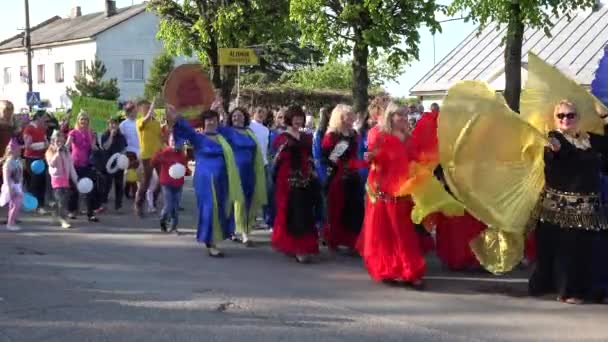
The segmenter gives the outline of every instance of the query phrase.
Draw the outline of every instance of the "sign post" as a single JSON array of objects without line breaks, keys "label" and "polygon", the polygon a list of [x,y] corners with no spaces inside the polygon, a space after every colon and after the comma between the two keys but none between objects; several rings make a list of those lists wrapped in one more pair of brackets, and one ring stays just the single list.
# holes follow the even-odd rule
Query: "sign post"
[{"label": "sign post", "polygon": [[239,106],[240,94],[240,67],[243,65],[259,65],[259,59],[254,49],[244,48],[220,48],[218,53],[219,57],[219,64],[223,66],[237,66],[237,92],[236,105]]},{"label": "sign post", "polygon": [[41,102],[40,99],[40,92],[33,92],[31,91],[26,93],[26,102],[30,109],[35,105],[37,105]]}]

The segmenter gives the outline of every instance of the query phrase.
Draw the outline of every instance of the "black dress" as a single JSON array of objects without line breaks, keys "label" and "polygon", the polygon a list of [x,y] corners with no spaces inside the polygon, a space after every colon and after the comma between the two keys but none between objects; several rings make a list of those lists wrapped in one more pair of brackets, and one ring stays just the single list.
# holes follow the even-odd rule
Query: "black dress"
[{"label": "black dress", "polygon": [[573,139],[568,139],[559,131],[551,131],[549,136],[557,139],[562,146],[557,153],[547,148],[545,152],[545,188],[540,198],[537,214],[539,219],[535,234],[538,248],[538,257],[536,267],[529,281],[529,291],[531,295],[538,296],[554,292],[563,298],[591,299],[594,293],[594,277],[599,271],[593,260],[598,245],[594,242],[598,236],[608,233],[608,220],[603,206],[600,200],[600,175],[602,164],[602,156],[608,156],[608,138],[589,133],[589,143],[574,145]]}]

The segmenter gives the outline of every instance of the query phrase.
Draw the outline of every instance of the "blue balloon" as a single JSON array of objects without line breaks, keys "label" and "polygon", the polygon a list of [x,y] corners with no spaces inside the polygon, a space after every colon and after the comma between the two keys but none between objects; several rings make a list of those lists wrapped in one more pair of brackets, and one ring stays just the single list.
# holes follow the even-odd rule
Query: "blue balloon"
[{"label": "blue balloon", "polygon": [[24,193],[23,201],[23,205],[22,206],[25,211],[31,211],[35,210],[38,206],[38,202],[37,198],[30,193],[25,192],[27,193]]},{"label": "blue balloon", "polygon": [[41,160],[35,160],[31,165],[31,171],[35,174],[42,174],[45,170],[45,163]]}]

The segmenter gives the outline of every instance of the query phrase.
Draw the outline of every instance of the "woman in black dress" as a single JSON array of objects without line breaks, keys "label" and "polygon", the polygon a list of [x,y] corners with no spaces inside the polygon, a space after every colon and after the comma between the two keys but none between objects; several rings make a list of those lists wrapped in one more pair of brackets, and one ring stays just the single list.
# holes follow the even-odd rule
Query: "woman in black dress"
[{"label": "woman in black dress", "polygon": [[[554,118],[557,129],[549,133],[550,142],[545,150],[545,188],[541,196],[539,206],[539,223],[535,233],[538,246],[538,258],[535,270],[529,280],[529,290],[531,295],[538,296],[554,292],[558,292],[558,300],[570,304],[580,304],[589,299],[598,299],[593,287],[594,279],[601,270],[594,266],[593,258],[596,253],[594,241],[603,234],[608,234],[608,221],[599,196],[602,156],[608,156],[608,137],[579,131],[579,115],[573,103],[563,100],[555,107]],[[601,117],[608,124],[608,115]]]}]

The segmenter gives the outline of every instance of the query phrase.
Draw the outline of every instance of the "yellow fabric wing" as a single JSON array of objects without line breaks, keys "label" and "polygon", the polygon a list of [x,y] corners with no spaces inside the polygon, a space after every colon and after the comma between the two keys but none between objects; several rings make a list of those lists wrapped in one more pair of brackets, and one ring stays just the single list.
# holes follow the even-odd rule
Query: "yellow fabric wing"
[{"label": "yellow fabric wing", "polygon": [[454,194],[476,218],[487,224],[489,228],[472,245],[479,260],[488,270],[497,273],[506,272],[516,265],[523,255],[523,243],[529,217],[535,206],[544,184],[544,173],[543,150],[546,140],[542,134],[509,109],[502,96],[497,94],[484,83],[476,81],[464,81],[450,88],[444,102],[438,125],[440,160],[444,168],[446,181]]},{"label": "yellow fabric wing", "polygon": [[534,54],[530,53],[528,59],[528,79],[521,95],[521,113],[523,118],[542,133],[546,135],[549,131],[555,129],[553,115],[553,111],[556,104],[565,99],[575,104],[581,119],[580,124],[581,130],[604,135],[604,125],[598,114],[608,113],[608,109],[603,105],[601,101],[571,79],[563,74],[556,68],[548,64]]}]

